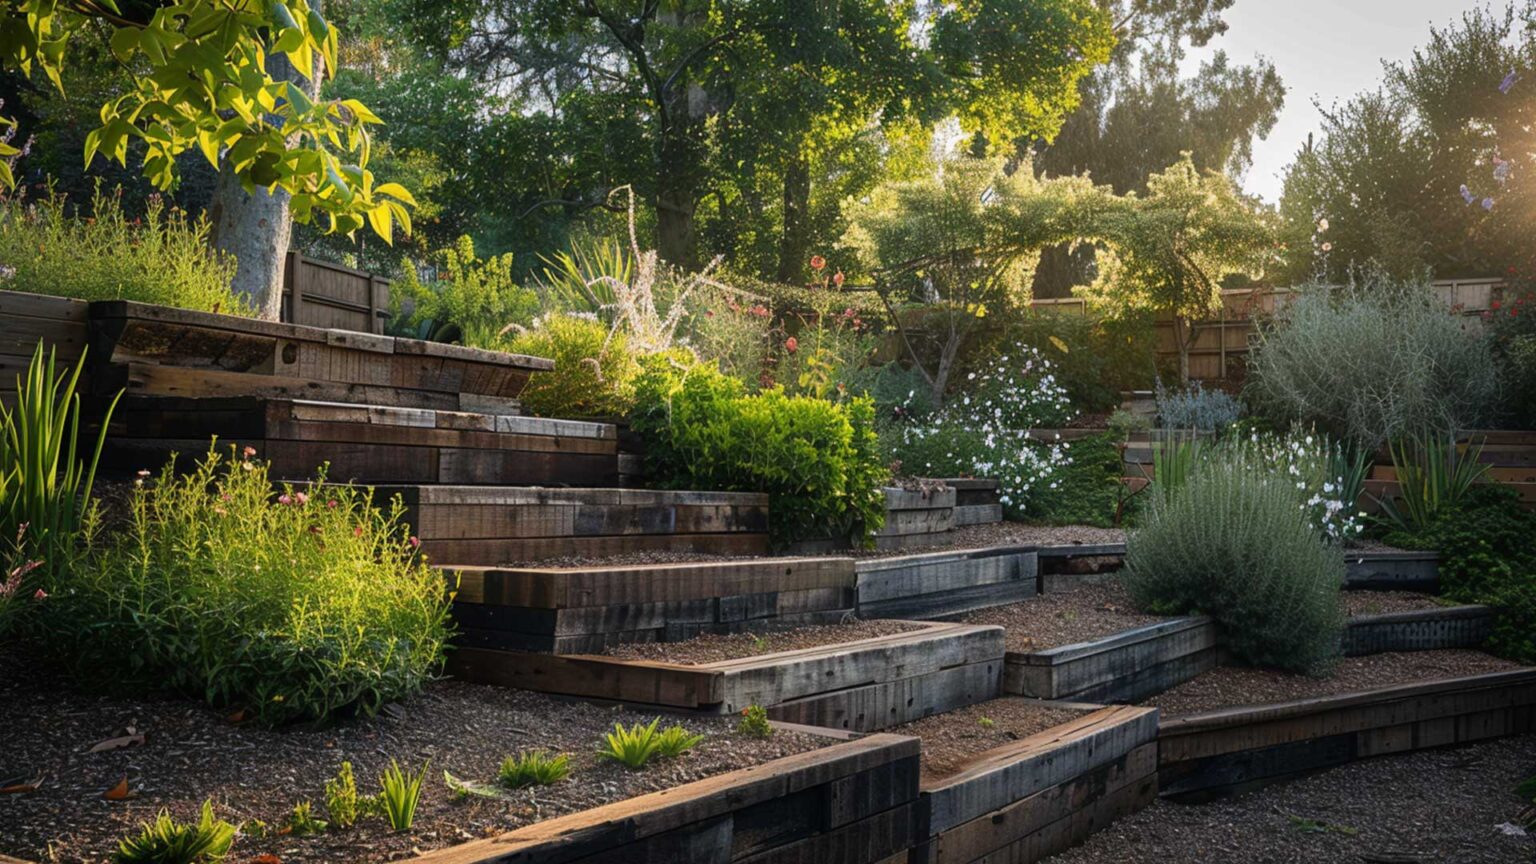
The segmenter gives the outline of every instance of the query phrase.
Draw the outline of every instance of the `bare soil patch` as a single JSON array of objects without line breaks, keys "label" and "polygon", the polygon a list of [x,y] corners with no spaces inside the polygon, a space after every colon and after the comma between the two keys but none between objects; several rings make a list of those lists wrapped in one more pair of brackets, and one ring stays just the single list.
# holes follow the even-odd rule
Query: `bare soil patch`
[{"label": "bare soil patch", "polygon": [[1039,595],[1020,602],[970,613],[962,620],[966,623],[1004,626],[1007,651],[1029,653],[1101,638],[1126,630],[1168,619],[1136,610],[1131,604],[1128,593],[1117,581],[1084,586],[1069,592]]},{"label": "bare soil patch", "polygon": [[984,752],[1041,732],[1081,716],[1086,710],[1066,708],[1023,697],[1004,697],[917,720],[889,730],[893,734],[911,735],[922,739],[922,769],[925,777],[941,778],[955,773],[974,757]]},{"label": "bare soil patch", "polygon": [[632,643],[612,647],[606,652],[608,656],[624,659],[698,665],[838,644],[921,629],[926,625],[918,622],[876,619],[872,620],[855,620],[833,625],[814,625],[783,630],[729,634],[705,634],[686,640],[674,642]]},{"label": "bare soil patch", "polygon": [[1349,617],[1356,617],[1446,608],[1461,605],[1434,595],[1408,591],[1347,590],[1342,592],[1343,602]]}]

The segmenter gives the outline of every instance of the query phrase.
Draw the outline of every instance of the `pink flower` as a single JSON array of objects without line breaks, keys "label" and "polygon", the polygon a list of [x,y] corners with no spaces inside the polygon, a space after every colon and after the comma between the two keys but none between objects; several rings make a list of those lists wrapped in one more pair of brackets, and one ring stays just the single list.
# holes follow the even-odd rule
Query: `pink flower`
[{"label": "pink flower", "polygon": [[253,447],[248,445],[243,448],[242,453],[243,458],[249,459],[255,456],[257,452]]},{"label": "pink flower", "polygon": [[364,532],[363,525],[357,525],[354,529],[354,537],[362,537]]},{"label": "pink flower", "polygon": [[295,500],[300,505],[308,504],[309,497],[305,492],[297,492],[295,495]]},{"label": "pink flower", "polygon": [[42,588],[38,588],[34,593],[34,599],[39,601],[47,599],[49,595]]},{"label": "pink flower", "polygon": [[338,500],[332,499],[327,501],[327,508],[333,510],[338,507]]},{"label": "pink flower", "polygon": [[418,536],[413,535],[409,537],[409,543],[413,549],[419,549],[421,542]]},{"label": "pink flower", "polygon": [[842,271],[838,271],[832,276],[832,281],[835,286],[840,287],[843,285],[846,277]]},{"label": "pink flower", "polygon": [[277,499],[279,504],[284,505],[288,505],[292,503],[292,499],[288,494],[283,494]]},{"label": "pink flower", "polygon": [[785,349],[790,353],[794,353],[798,347],[798,343],[795,337],[791,336],[784,342]]}]

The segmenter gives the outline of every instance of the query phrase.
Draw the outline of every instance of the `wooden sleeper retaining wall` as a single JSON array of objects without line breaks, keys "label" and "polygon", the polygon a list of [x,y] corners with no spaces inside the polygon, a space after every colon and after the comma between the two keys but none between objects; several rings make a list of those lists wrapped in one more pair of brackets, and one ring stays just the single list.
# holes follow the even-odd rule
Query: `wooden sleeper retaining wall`
[{"label": "wooden sleeper retaining wall", "polygon": [[1349,621],[1343,636],[1343,652],[1347,657],[1388,652],[1472,648],[1482,645],[1491,634],[1493,625],[1493,609],[1479,604],[1356,617]]},{"label": "wooden sleeper retaining wall", "polygon": [[1209,617],[1193,616],[1145,625],[1097,640],[1028,653],[1008,652],[1005,663],[1004,692],[1017,695],[1084,702],[1134,702],[1170,688],[1218,665],[1222,655],[1217,627]]},{"label": "wooden sleeper retaining wall", "polygon": [[1017,602],[1036,594],[1036,557],[1031,547],[992,547],[983,549],[930,553],[884,558],[859,559],[857,563],[858,610],[861,617],[928,619],[952,617],[985,608]]},{"label": "wooden sleeper retaining wall", "polygon": [[85,301],[20,292],[0,291],[0,321],[5,322],[0,334],[0,404],[14,405],[17,377],[24,377],[39,342],[43,342],[45,355],[51,350],[59,363],[73,366],[79,360],[89,341],[88,311],[90,306]]},{"label": "wooden sleeper retaining wall", "polygon": [[1410,591],[1433,592],[1438,591],[1438,554],[1434,552],[1404,551],[1385,551],[1346,552],[1346,588],[1354,589],[1406,590]]}]

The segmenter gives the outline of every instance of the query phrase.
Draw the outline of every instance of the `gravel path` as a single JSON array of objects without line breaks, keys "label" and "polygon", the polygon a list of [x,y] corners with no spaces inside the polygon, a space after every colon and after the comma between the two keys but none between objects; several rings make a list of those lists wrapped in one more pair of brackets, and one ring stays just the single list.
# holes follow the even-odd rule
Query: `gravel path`
[{"label": "gravel path", "polygon": [[1348,590],[1341,592],[1346,610],[1350,617],[1385,614],[1452,607],[1459,604],[1429,594],[1407,591]]},{"label": "gravel path", "polygon": [[1006,650],[1027,653],[1100,638],[1125,630],[1167,619],[1138,611],[1131,604],[1127,592],[1117,581],[1085,586],[1068,592],[1039,595],[1020,602],[971,613],[961,620],[970,624],[1000,625],[1006,628]]},{"label": "gravel path", "polygon": [[[387,717],[344,723],[324,731],[272,731],[229,722],[222,714],[185,700],[98,698],[64,689],[14,659],[0,664],[0,725],[6,734],[0,753],[0,779],[42,776],[38,791],[0,796],[0,853],[37,861],[98,862],[107,861],[118,839],[165,807],[180,819],[193,818],[203,799],[213,799],[217,815],[237,825],[256,818],[277,830],[297,801],[312,801],[318,817],[324,819],[324,785],[344,759],[353,762],[360,793],[377,791],[376,777],[394,756],[409,770],[431,760],[413,830],[395,835],[378,819],[312,836],[240,837],[230,861],[245,864],[266,853],[286,863],[384,861],[501,832],[555,815],[604,804],[826,745],[826,739],[780,731],[766,741],[734,733],[735,718],[682,720],[689,729],[709,736],[693,752],[633,772],[594,755],[602,734],[616,722],[649,722],[653,715],[556,700],[528,692],[450,682],[436,683]],[[508,792],[503,799],[457,802],[443,781],[443,770],[469,780],[492,782],[501,759],[518,751],[545,748],[570,754],[571,778],[546,788]],[[130,732],[144,735],[143,744],[91,754],[91,747]],[[103,800],[102,793],[126,777],[135,796],[119,803]]]},{"label": "gravel path", "polygon": [[606,654],[617,658],[697,665],[836,644],[911,631],[925,627],[921,622],[878,620],[856,620],[834,625],[816,625],[765,633],[706,634],[678,642],[625,644],[609,648]]},{"label": "gravel path", "polygon": [[1047,705],[1037,700],[1020,697],[1005,697],[927,717],[886,731],[895,734],[911,735],[923,739],[922,764],[925,777],[943,777],[954,773],[975,755],[1046,730],[1075,718],[1087,712]]},{"label": "gravel path", "polygon": [[1342,659],[1331,676],[1322,678],[1247,667],[1221,667],[1207,672],[1147,700],[1143,704],[1158,706],[1165,717],[1193,714],[1231,706],[1258,705],[1352,692],[1397,684],[1487,673],[1522,668],[1519,664],[1473,650],[1435,650],[1427,651],[1387,653]]},{"label": "gravel path", "polygon": [[1512,793],[1517,784],[1536,773],[1536,734],[1460,747],[1366,760],[1220,802],[1188,807],[1159,800],[1147,809],[1120,820],[1076,848],[1048,859],[1053,864],[1312,864],[1316,862],[1351,862],[1357,864],[1497,864],[1536,861],[1536,839],[1505,834],[1497,827],[1516,818],[1525,803]]}]

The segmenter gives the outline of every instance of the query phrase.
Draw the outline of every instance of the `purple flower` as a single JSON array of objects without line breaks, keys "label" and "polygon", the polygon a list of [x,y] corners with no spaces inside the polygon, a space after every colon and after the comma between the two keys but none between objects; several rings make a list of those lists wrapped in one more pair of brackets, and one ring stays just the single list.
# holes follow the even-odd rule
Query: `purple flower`
[{"label": "purple flower", "polygon": [[1509,176],[1512,169],[1512,162],[1494,156],[1495,166],[1493,173],[1494,179],[1501,185],[1505,184]]},{"label": "purple flower", "polygon": [[1506,94],[1511,90],[1513,86],[1520,78],[1515,71],[1511,70],[1501,81],[1498,87],[1501,93]]},{"label": "purple flower", "polygon": [[1465,183],[1460,186],[1460,193],[1466,204],[1472,204],[1476,198]]},{"label": "purple flower", "polygon": [[1494,206],[1494,200],[1490,197],[1486,197],[1482,199],[1481,205],[1485,211],[1491,211]]}]

